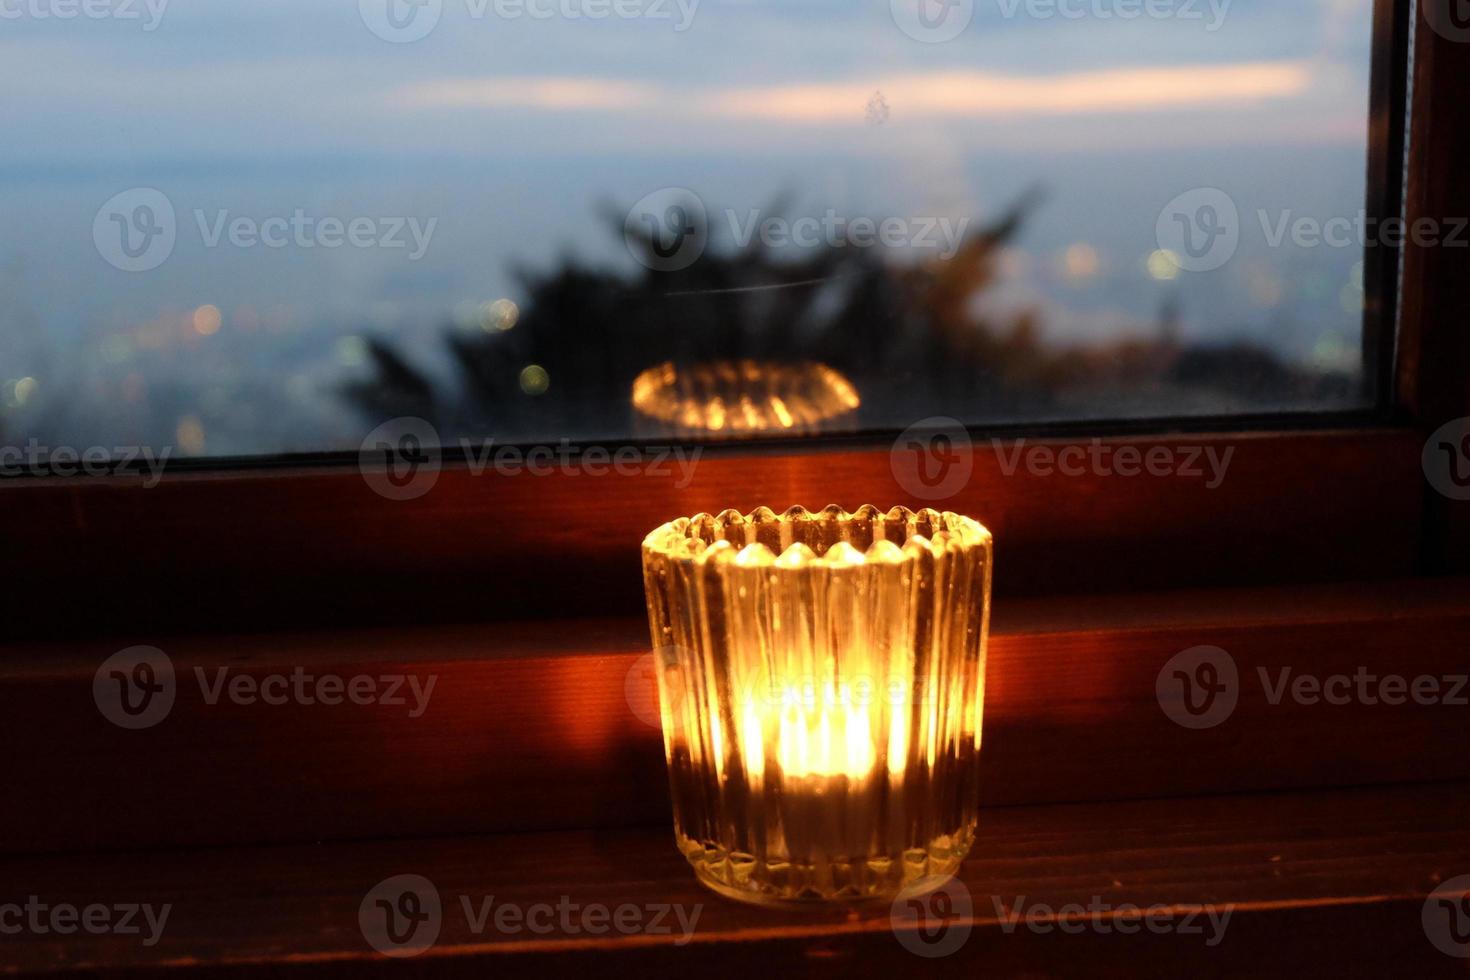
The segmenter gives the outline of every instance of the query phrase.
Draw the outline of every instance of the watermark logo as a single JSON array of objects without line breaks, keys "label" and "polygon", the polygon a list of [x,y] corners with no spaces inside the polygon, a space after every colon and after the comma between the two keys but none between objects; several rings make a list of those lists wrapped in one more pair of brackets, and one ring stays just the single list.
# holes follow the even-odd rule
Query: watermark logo
[{"label": "watermark logo", "polygon": [[895,441],[890,452],[890,468],[898,485],[912,497],[931,502],[949,499],[964,490],[970,481],[974,465],[973,446],[966,427],[956,419],[948,417],[931,417],[908,427]]},{"label": "watermark logo", "polygon": [[437,25],[443,13],[443,0],[359,0],[359,14],[366,27],[377,37],[391,43],[409,43],[421,40],[429,35]]},{"label": "watermark logo", "polygon": [[115,268],[127,272],[143,272],[157,268],[171,256],[177,239],[177,225],[174,207],[166,195],[154,188],[133,188],[116,194],[101,206],[95,216],[93,226],[93,241],[101,257]]},{"label": "watermark logo", "polygon": [[1447,40],[1456,43],[1470,42],[1470,3],[1465,0],[1423,0],[1422,5],[1424,19],[1435,32]]},{"label": "watermark logo", "polygon": [[417,956],[433,946],[439,936],[443,918],[440,895],[434,884],[424,876],[415,874],[399,874],[387,878],[375,885],[364,897],[359,908],[359,923],[362,934],[372,948],[387,956],[401,958]]},{"label": "watermark logo", "polygon": [[931,959],[952,955],[966,944],[973,929],[973,905],[970,891],[956,876],[944,881],[932,876],[919,879],[896,897],[890,908],[890,926],[899,944],[915,955]]},{"label": "watermark logo", "polygon": [[975,0],[890,0],[890,11],[895,24],[909,37],[919,42],[931,44],[947,42],[959,36],[971,24],[975,11]]},{"label": "watermark logo", "polygon": [[109,721],[121,728],[135,730],[150,728],[164,720],[172,709],[176,696],[176,679],[172,661],[163,651],[151,646],[135,646],[120,651],[107,658],[94,675],[93,696],[100,713]]},{"label": "watermark logo", "polygon": [[681,725],[685,689],[681,664],[693,661],[681,647],[670,645],[640,656],[629,668],[624,679],[625,698],[634,716],[651,728],[662,730],[661,703],[667,703],[672,724],[677,728]]},{"label": "watermark logo", "polygon": [[1178,268],[1191,272],[1208,272],[1221,268],[1231,260],[1239,245],[1241,232],[1238,208],[1229,195],[1216,188],[1197,188],[1178,195],[1161,210],[1156,223],[1156,238],[1159,248]]},{"label": "watermark logo", "polygon": [[1426,441],[1422,456],[1423,471],[1429,484],[1442,495],[1453,500],[1470,500],[1470,417],[1453,420],[1440,427]]},{"label": "watermark logo", "polygon": [[652,652],[641,656],[629,667],[624,679],[624,693],[626,702],[636,718],[647,726],[658,729],[662,727],[658,687],[658,679],[662,666],[658,655]]},{"label": "watermark logo", "polygon": [[379,425],[366,436],[359,449],[359,470],[368,486],[377,494],[389,500],[404,501],[416,499],[428,493],[438,481],[441,457],[439,434],[433,425],[424,419],[416,417],[399,417]]},{"label": "watermark logo", "polygon": [[1459,958],[1470,958],[1470,893],[1470,875],[1461,875],[1444,882],[1428,896],[1422,910],[1422,924],[1426,935],[1437,949],[1449,956]]},{"label": "watermark logo", "polygon": [[687,188],[671,187],[657,190],[641,198],[627,213],[624,224],[624,239],[629,252],[639,263],[656,272],[674,272],[688,268],[701,257],[708,243],[709,227],[707,211],[699,196]]},{"label": "watermark logo", "polygon": [[1237,707],[1240,690],[1238,671],[1234,659],[1224,649],[1213,646],[1196,646],[1176,654],[1162,668],[1156,678],[1156,697],[1165,715],[1182,727],[1196,730],[1212,728],[1224,723]]}]

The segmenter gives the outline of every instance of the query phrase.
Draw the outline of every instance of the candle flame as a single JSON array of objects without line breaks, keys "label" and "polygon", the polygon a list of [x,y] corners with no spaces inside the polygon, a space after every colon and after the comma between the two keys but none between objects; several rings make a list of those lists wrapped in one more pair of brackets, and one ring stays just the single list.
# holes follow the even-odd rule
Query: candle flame
[{"label": "candle flame", "polygon": [[[747,774],[752,779],[765,778],[767,742],[774,742],[774,755],[782,777],[793,778],[847,776],[851,781],[868,779],[878,763],[873,731],[881,725],[882,703],[857,703],[848,684],[826,681],[819,699],[811,697],[806,686],[795,683],[779,683],[764,697],[744,697],[740,718],[740,741]],[[890,741],[906,742],[905,734],[890,735]],[[901,719],[894,719],[891,728],[902,729]],[[902,772],[903,759],[897,763]]]}]

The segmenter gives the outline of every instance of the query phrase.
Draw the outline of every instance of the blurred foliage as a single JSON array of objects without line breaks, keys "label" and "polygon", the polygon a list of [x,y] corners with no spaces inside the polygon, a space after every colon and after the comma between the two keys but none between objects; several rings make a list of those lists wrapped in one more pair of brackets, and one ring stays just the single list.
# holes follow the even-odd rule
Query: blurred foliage
[{"label": "blurred foliage", "polygon": [[[1186,347],[1176,341],[1175,310],[1161,309],[1155,338],[1062,349],[1045,344],[1035,313],[996,323],[977,302],[997,280],[1003,248],[1014,240],[1040,195],[1031,192],[991,224],[970,233],[952,258],[899,263],[881,249],[840,241],[818,248],[771,250],[754,235],[749,245],[721,253],[712,247],[686,269],[664,272],[642,267],[632,276],[564,260],[548,274],[518,272],[525,298],[513,330],[446,328],[446,342],[460,380],[455,386],[437,383],[385,339],[369,338],[371,375],[344,383],[341,391],[374,424],[400,415],[426,418],[443,434],[528,438],[593,433],[616,437],[635,431],[629,401],[632,381],[645,368],[670,360],[677,365],[740,359],[824,362],[845,374],[863,396],[857,427],[888,427],[938,414],[969,420],[1041,420],[1074,416],[1089,392],[1115,392],[1143,406],[1176,403],[1193,410],[1219,396],[1221,412],[1244,404],[1351,395],[1347,378],[1297,372],[1264,348],[1244,344]],[[520,386],[521,371],[532,363],[545,369],[551,382],[544,393],[530,396]],[[654,255],[654,240],[625,231],[622,215],[609,209],[605,217],[614,235],[632,234],[628,247]]]}]

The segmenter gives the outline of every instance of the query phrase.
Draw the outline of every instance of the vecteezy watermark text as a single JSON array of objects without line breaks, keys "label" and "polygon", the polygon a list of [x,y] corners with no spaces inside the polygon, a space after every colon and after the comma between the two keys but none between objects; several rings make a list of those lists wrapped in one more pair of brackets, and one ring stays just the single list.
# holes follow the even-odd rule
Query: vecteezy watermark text
[{"label": "vecteezy watermark text", "polygon": [[958,252],[970,222],[968,217],[953,218],[942,216],[907,217],[891,216],[879,218],[868,216],[846,217],[829,208],[820,217],[809,216],[790,219],[783,216],[766,215],[756,208],[741,212],[727,208],[723,213],[732,239],[738,247],[745,248],[758,239],[766,248],[871,248],[876,246],[933,250],[939,258],[949,260]]},{"label": "vecteezy watermark text", "polygon": [[94,20],[140,21],[143,32],[152,32],[158,29],[170,0],[0,0],[0,20],[68,21],[78,19]]},{"label": "vecteezy watermark text", "polygon": [[[728,239],[743,250],[758,242],[767,249],[780,250],[793,248],[866,249],[878,247],[927,251],[944,260],[953,258],[962,247],[970,222],[970,217],[844,215],[829,207],[820,215],[793,217],[768,214],[757,208],[743,210],[728,208],[718,213],[717,224],[723,224]],[[699,195],[688,188],[670,187],[651,192],[635,203],[624,218],[624,237],[629,253],[643,266],[659,272],[675,272],[689,267],[702,256],[712,235],[710,214]]]},{"label": "vecteezy watermark text", "polygon": [[[1288,208],[1275,210],[1257,208],[1255,216],[1264,245],[1272,250],[1290,246],[1301,249],[1330,248],[1359,250],[1382,246],[1397,248],[1410,244],[1419,248],[1470,248],[1470,218],[1463,217],[1406,219],[1398,216],[1375,217],[1362,210],[1354,214],[1330,216],[1304,215]],[[1236,254],[1249,225],[1243,221],[1236,200],[1220,188],[1196,188],[1180,193],[1163,207],[1156,222],[1156,239],[1161,255],[1180,270],[1197,273],[1213,271],[1227,265]]]},{"label": "vecteezy watermark text", "polygon": [[[346,675],[326,670],[312,672],[299,665],[286,672],[245,673],[228,666],[211,668],[195,667],[192,672],[204,704],[212,706],[225,702],[240,706],[379,706],[406,709],[408,717],[416,719],[425,714],[437,683],[438,676],[396,673]],[[93,676],[93,697],[101,714],[118,727],[134,730],[149,728],[163,721],[173,708],[179,690],[173,660],[155,646],[135,646],[119,651],[106,659]]]},{"label": "vecteezy watermark text", "polygon": [[216,248],[223,242],[235,248],[247,249],[262,246],[268,248],[334,249],[346,246],[358,249],[408,249],[408,261],[418,261],[427,251],[438,223],[436,216],[425,220],[410,216],[374,217],[359,216],[346,219],[308,214],[304,209],[297,208],[288,216],[271,216],[263,219],[240,215],[232,216],[230,211],[223,209],[208,214],[202,209],[194,209],[193,216],[205,248]]},{"label": "vecteezy watermark text", "polygon": [[438,678],[432,674],[424,678],[411,674],[358,674],[347,677],[334,673],[315,674],[297,666],[289,674],[275,673],[259,677],[251,674],[231,673],[230,667],[220,667],[208,672],[202,667],[193,668],[205,704],[215,705],[223,699],[237,705],[248,706],[258,703],[273,706],[290,704],[335,706],[343,704],[397,706],[408,706],[408,717],[418,719],[426,710]]},{"label": "vecteezy watermark text", "polygon": [[109,475],[136,470],[143,475],[143,487],[150,488],[157,486],[173,448],[165,446],[156,451],[151,447],[133,446],[101,447],[44,446],[36,438],[30,438],[24,446],[0,446],[0,478],[26,475],[64,477]]},{"label": "vecteezy watermark text", "polygon": [[464,0],[470,18],[481,19],[490,16],[504,20],[606,20],[611,19],[669,21],[675,33],[683,33],[692,26],[700,0]]},{"label": "vecteezy watermark text", "polygon": [[0,903],[0,935],[18,935],[26,933],[34,935],[71,935],[80,931],[93,935],[142,936],[141,944],[146,947],[154,947],[161,938],[173,906],[170,902],[157,907],[149,903],[91,903],[80,906],[68,902],[48,903],[36,895],[29,895],[25,903]]},{"label": "vecteezy watermark text", "polygon": [[[672,478],[676,490],[689,486],[703,451],[701,447],[670,446],[616,447],[575,445],[569,440],[529,446],[497,445],[493,438],[475,439],[461,437],[456,444],[466,470],[473,476],[542,477],[555,475],[600,477],[609,475]],[[437,482],[445,451],[434,425],[418,417],[402,417],[383,423],[367,435],[359,449],[359,469],[367,485],[378,495],[394,500],[413,500],[429,492]]]},{"label": "vecteezy watermark text", "polygon": [[1223,483],[1234,453],[1234,447],[1156,445],[1149,447],[1132,445],[1110,446],[1095,438],[1087,446],[1071,445],[1055,448],[1044,445],[1028,445],[1022,437],[1008,451],[1002,440],[993,439],[992,444],[1003,476],[1011,477],[1023,466],[1028,474],[1039,477],[1059,476],[1068,477],[1098,476],[1131,478],[1143,476],[1205,479],[1206,489],[1216,489]]},{"label": "vecteezy watermark text", "polygon": [[[1207,489],[1217,489],[1225,481],[1236,447],[1125,444],[1113,446],[1096,437],[1085,444],[1062,445],[1032,444],[1022,437],[1010,443],[994,437],[990,442],[1001,475],[1009,479],[1023,470],[1032,477],[1171,478],[1203,480]],[[952,418],[935,416],[907,428],[895,441],[890,452],[890,468],[898,484],[912,496],[928,501],[941,501],[955,496],[967,487],[974,470],[974,446],[965,425]]]},{"label": "vecteezy watermark text", "polygon": [[1273,672],[1264,667],[1256,668],[1267,703],[1276,706],[1288,698],[1295,704],[1345,706],[1350,704],[1399,706],[1412,703],[1420,706],[1442,705],[1458,707],[1470,706],[1467,690],[1470,675],[1418,675],[1411,678],[1404,675],[1375,673],[1361,665],[1351,674],[1333,674],[1325,676],[1308,673],[1295,673],[1291,667],[1282,667]]},{"label": "vecteezy watermark text", "polygon": [[1399,217],[1375,218],[1362,211],[1352,216],[1321,217],[1297,214],[1290,208],[1274,213],[1261,209],[1256,212],[1267,246],[1277,248],[1288,242],[1298,248],[1362,248],[1378,246],[1400,247],[1408,243],[1420,248],[1470,248],[1470,218],[1437,219],[1423,216],[1412,221]]},{"label": "vecteezy watermark text", "polygon": [[1011,21],[1021,16],[1037,20],[1074,20],[1129,21],[1141,19],[1160,20],[1201,21],[1206,32],[1215,32],[1224,24],[1233,0],[994,0],[1003,18]]},{"label": "vecteezy watermark text", "polygon": [[[438,217],[349,215],[345,216],[315,214],[297,207],[288,214],[242,215],[227,209],[193,209],[192,224],[203,248],[334,250],[342,248],[403,251],[409,261],[419,261],[427,252],[438,224]],[[93,221],[93,241],[101,257],[116,269],[129,272],[146,272],[161,266],[173,254],[180,232],[178,216],[171,199],[157,188],[133,188],[114,195],[99,208]]]},{"label": "vecteezy watermark text", "polygon": [[[947,688],[931,679],[896,673],[887,676],[860,672],[846,673],[840,681],[813,673],[797,672],[775,676],[762,669],[752,676],[731,685],[730,696],[738,711],[746,706],[804,712],[819,710],[831,711],[885,705],[893,709],[908,709],[944,698]],[[667,645],[637,658],[624,674],[624,694],[633,715],[652,728],[663,726],[660,702],[668,706],[671,724],[682,725],[685,688],[683,666],[697,659],[681,646]]]},{"label": "vecteezy watermark text", "polygon": [[[1085,903],[1075,902],[1054,905],[1020,896],[1009,897],[994,895],[989,898],[998,924],[1006,936],[1022,930],[1038,934],[1062,933],[1076,936],[1084,933],[1133,935],[1143,932],[1201,938],[1206,947],[1215,948],[1223,940],[1235,906],[1191,903],[1155,903],[1146,905],[1111,901],[1095,894]],[[921,958],[947,957],[964,947],[973,929],[975,910],[970,891],[959,877],[919,879],[896,898],[890,910],[891,927],[900,945]]]},{"label": "vecteezy watermark text", "polygon": [[[1217,31],[1224,23],[1233,0],[982,0],[993,7],[1003,19],[1070,20],[1132,21],[1141,19],[1201,22],[1207,32]],[[907,36],[924,43],[935,44],[954,40],[970,26],[981,0],[890,0],[890,12],[895,23]]]},{"label": "vecteezy watermark text", "polygon": [[1202,936],[1205,946],[1213,948],[1222,941],[1234,909],[1231,904],[1219,907],[1208,904],[1154,904],[1145,906],[1129,903],[1112,904],[1099,896],[1093,896],[1087,904],[1069,903],[1056,906],[1027,900],[1024,895],[1012,898],[1008,909],[1002,896],[992,896],[992,902],[1001,930],[1010,935],[1020,928],[1039,934],[1058,932],[1075,935],[1090,932],[1102,934],[1135,934],[1145,931],[1160,935],[1172,933],[1185,936]]},{"label": "vecteezy watermark text", "polygon": [[[1309,707],[1318,706],[1339,707],[1351,705],[1400,707],[1408,705],[1470,708],[1470,674],[1409,675],[1377,672],[1361,664],[1352,671],[1326,674],[1300,671],[1289,665],[1271,668],[1259,665],[1255,672],[1261,698],[1271,708],[1287,703]],[[1194,729],[1213,728],[1225,722],[1233,713],[1242,694],[1242,680],[1234,659],[1227,651],[1215,646],[1196,646],[1172,656],[1156,677],[1156,694],[1162,711],[1179,726]]]},{"label": "vecteezy watermark text", "polygon": [[[495,895],[460,894],[452,906],[463,918],[464,928],[477,937],[492,931],[505,935],[574,936],[633,935],[671,936],[673,945],[686,946],[692,939],[704,905],[687,906],[676,903],[619,904],[581,903],[564,894],[555,902],[523,904],[498,900]],[[444,924],[445,904],[432,880],[417,874],[400,874],[384,879],[366,893],[359,907],[359,927],[370,947],[385,955],[400,958],[418,955],[433,946]]]},{"label": "vecteezy watermark text", "polygon": [[[570,21],[639,20],[671,22],[674,33],[683,33],[692,26],[700,0],[463,0],[464,15],[474,22],[492,18],[505,21],[562,19]],[[436,29],[444,12],[445,0],[359,0],[359,13],[363,23],[374,36],[391,43],[410,43],[424,39]]]},{"label": "vecteezy watermark text", "polygon": [[466,468],[472,475],[479,476],[489,471],[502,476],[549,476],[555,474],[600,476],[612,473],[623,476],[675,476],[675,489],[683,489],[689,485],[702,452],[701,447],[666,446],[637,447],[625,446],[610,450],[601,446],[573,446],[569,440],[561,440],[555,447],[549,444],[524,447],[505,445],[495,447],[493,439],[480,440],[460,439],[460,445],[465,454]]}]

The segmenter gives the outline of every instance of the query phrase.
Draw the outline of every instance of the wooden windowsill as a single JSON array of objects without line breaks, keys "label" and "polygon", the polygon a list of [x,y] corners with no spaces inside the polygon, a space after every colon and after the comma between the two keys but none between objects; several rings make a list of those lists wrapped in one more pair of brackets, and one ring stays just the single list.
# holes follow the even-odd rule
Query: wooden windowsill
[{"label": "wooden windowsill", "polygon": [[[7,768],[10,786],[23,787],[27,805],[0,809],[0,853],[276,843],[649,825],[668,818],[661,732],[633,709],[628,690],[643,682],[652,708],[652,676],[638,671],[649,642],[642,620],[564,620],[517,624],[222,636],[137,636],[62,644],[0,647],[0,735],[18,747]],[[1464,638],[1470,631],[1470,580],[1446,579],[1271,589],[1215,590],[1106,598],[997,599],[987,676],[981,791],[984,806],[1093,801],[1470,778],[1470,709],[1448,705],[1272,702],[1259,675],[1352,675],[1359,670],[1407,677],[1465,675]],[[406,705],[210,703],[196,675],[262,678],[299,669],[315,675],[407,674],[436,679],[431,699],[417,718]],[[178,696],[166,718],[152,728],[127,732],[105,720],[93,699],[93,677],[109,654],[140,642],[155,645],[171,658],[178,680]],[[1235,712],[1215,728],[1189,731],[1167,718],[1156,695],[1156,680],[1174,654],[1199,645],[1220,646],[1235,660],[1242,682]]]},{"label": "wooden windowsill", "polygon": [[[781,967],[813,976],[1046,976],[1087,963],[1087,975],[1461,976],[1460,965],[1431,944],[1420,918],[1427,897],[1441,882],[1470,871],[1470,784],[1429,784],[1388,788],[984,810],[978,841],[962,873],[974,914],[950,919],[948,929],[972,929],[952,955],[923,960],[900,945],[886,904],[850,914],[776,912],[735,904],[702,890],[674,848],[668,827],[193,851],[11,858],[0,861],[0,904],[33,896],[49,904],[144,903],[173,906],[156,946],[144,947],[139,937],[29,934],[3,937],[4,964],[12,972],[215,971],[223,975],[357,976],[405,967],[372,951],[360,930],[359,911],[366,892],[388,876],[410,873],[427,877],[440,895],[444,923],[435,945],[409,962],[414,976],[647,976],[667,970],[690,976],[743,976]],[[571,932],[557,919],[548,932],[473,930],[463,910],[461,895],[477,910],[489,895],[499,905],[639,906],[648,922],[655,904],[701,907],[689,942],[674,918],[670,934],[588,935],[574,913]],[[1160,933],[1121,934],[1124,905],[1169,907]],[[1046,911],[1073,904],[1099,911],[1066,920],[1074,932],[1061,932]],[[1018,900],[1042,922],[1037,928],[1006,923]],[[1207,906],[1224,926],[1212,926],[1204,911],[1191,917],[1201,933],[1180,928],[1191,906]]]},{"label": "wooden windowsill", "polygon": [[[0,570],[17,610],[9,635],[42,638],[104,634],[119,623],[151,631],[224,631],[438,623],[468,616],[488,619],[555,618],[575,607],[581,615],[636,616],[643,603],[638,544],[650,530],[679,515],[768,506],[926,506],[899,483],[889,442],[835,446],[819,441],[759,453],[738,444],[708,451],[685,487],[674,470],[663,476],[563,474],[509,478],[446,465],[429,493],[411,500],[389,500],[373,492],[356,465],[170,474],[153,488],[132,477],[0,481]],[[1131,477],[1102,471],[1059,477],[1046,468],[1009,465],[1017,448],[1091,452],[1095,440],[1079,437],[994,441],[976,435],[969,483],[941,507],[983,520],[998,541],[995,589],[1003,597],[1393,579],[1417,574],[1424,503],[1423,434],[1404,426],[1331,430],[1186,432],[1101,438],[1110,451],[1167,449],[1178,456],[1180,475]],[[1229,461],[1228,478],[1210,479],[1206,451]],[[86,595],[88,616],[76,616],[79,595]]]}]

